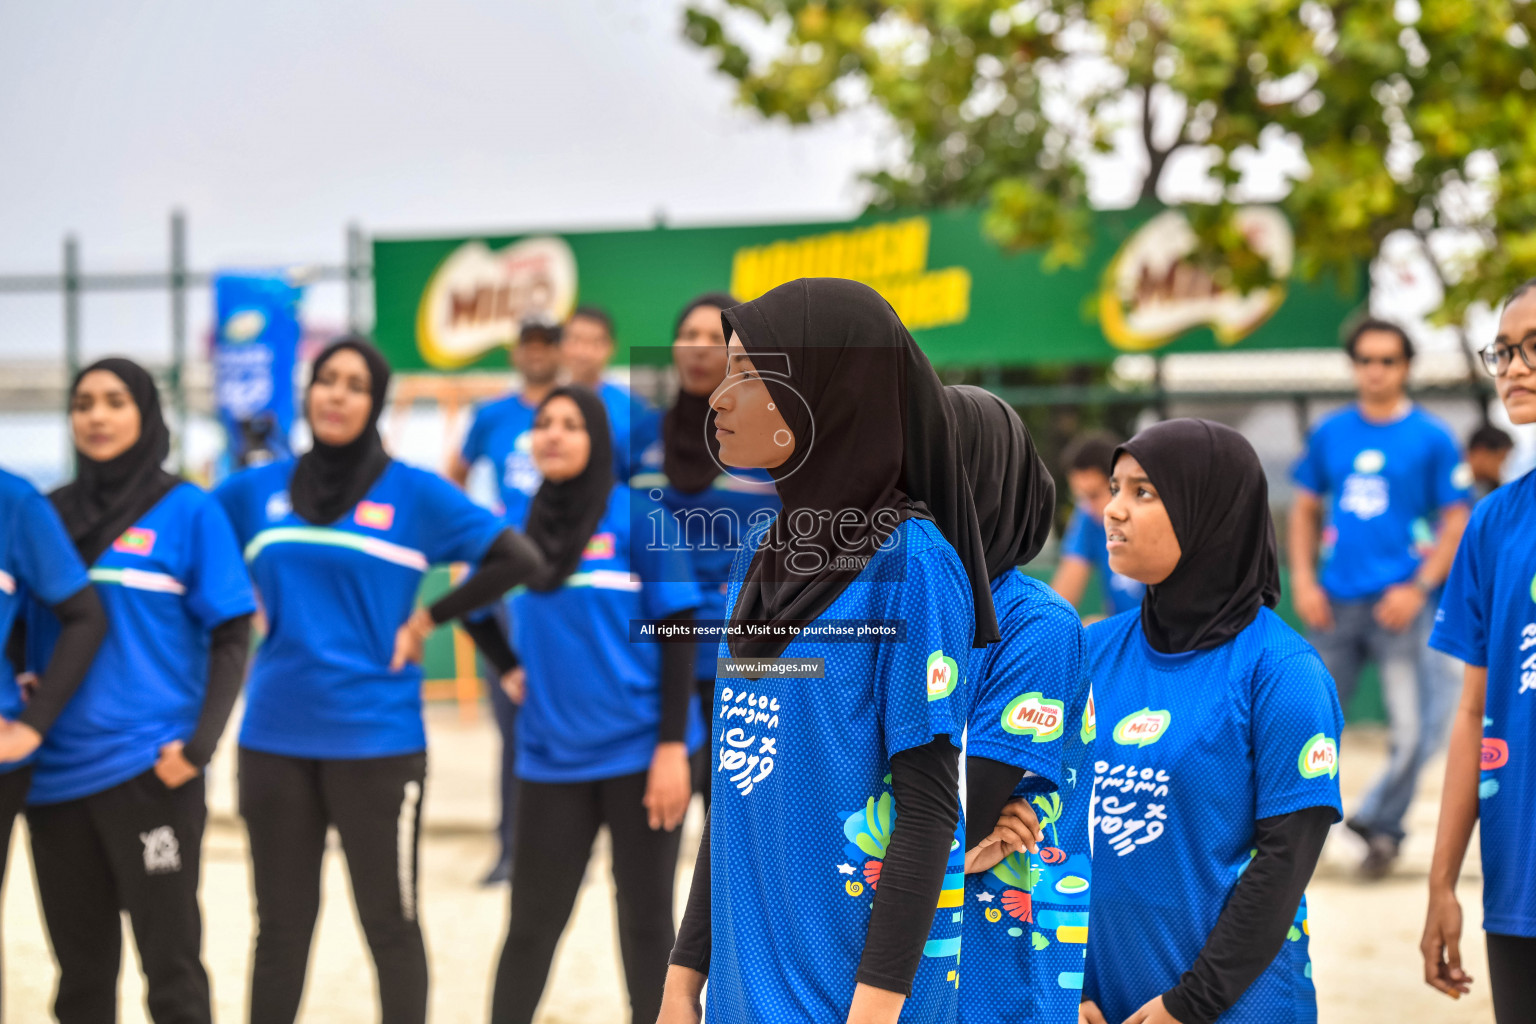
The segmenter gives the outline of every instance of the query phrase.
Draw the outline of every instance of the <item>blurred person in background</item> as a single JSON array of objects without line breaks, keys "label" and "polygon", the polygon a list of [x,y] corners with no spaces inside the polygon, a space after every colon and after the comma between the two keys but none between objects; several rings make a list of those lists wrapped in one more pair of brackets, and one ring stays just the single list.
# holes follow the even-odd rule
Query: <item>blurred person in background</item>
[{"label": "blurred person in background", "polygon": [[562,360],[567,379],[596,393],[605,404],[611,429],[616,478],[625,485],[644,466],[653,466],[658,454],[655,448],[659,430],[659,416],[654,407],[627,387],[608,381],[604,376],[615,349],[612,318],[604,309],[590,304],[576,307],[565,324],[562,345]]},{"label": "blurred person in background", "polygon": [[[738,303],[727,293],[707,293],[694,299],[680,312],[674,333],[673,358],[679,381],[679,392],[662,420],[663,463],[661,476],[645,474],[635,479],[660,488],[660,501],[675,515],[702,597],[697,623],[722,623],[729,613],[724,604],[731,564],[748,530],[777,513],[780,505],[772,478],[762,469],[726,469],[719,459],[719,445],[709,398],[726,377],[727,353],[721,313]],[[720,635],[699,636],[695,672],[698,699],[704,723],[710,724]],[[708,780],[711,767],[707,759],[697,760],[694,785],[708,807],[711,793]]]},{"label": "blurred person in background", "polygon": [[[392,372],[385,358],[366,340],[348,336],[330,344],[314,361],[302,408],[315,442],[305,455],[242,471],[216,491],[234,527],[261,599],[269,630],[253,661],[238,753],[239,807],[248,829],[257,929],[250,984],[250,1024],[291,1024],[299,1012],[317,915],[328,829],[334,825],[341,839],[358,918],[372,955],[383,1024],[422,1024],[428,1009],[428,965],[419,918],[418,889],[421,810],[427,765],[420,662],[424,644],[437,626],[497,600],[543,564],[531,544],[438,475],[391,460],[377,430]],[[428,607],[414,607],[421,581],[432,565],[474,563],[476,572]]]},{"label": "blurred person in background", "polygon": [[[50,496],[107,612],[108,632],[80,687],[58,716],[38,752],[26,808],[39,898],[60,975],[53,1009],[61,1024],[103,1024],[117,1020],[123,910],[127,911],[146,980],[148,1011],[157,1024],[212,1021],[210,984],[202,960],[202,917],[198,899],[202,842],[207,814],[203,770],[213,754],[243,683],[255,601],[235,534],[220,504],[202,489],[161,469],[171,447],[155,383],[148,372],[128,359],[112,358],[96,362],[77,375],[70,392],[69,418],[76,451],[76,477]],[[53,615],[35,604],[29,610],[26,641],[34,659],[72,659]]]},{"label": "blurred person in background", "polygon": [[1103,516],[1110,499],[1109,480],[1111,459],[1118,442],[1113,436],[1102,432],[1092,432],[1075,439],[1066,449],[1062,458],[1075,507],[1061,542],[1058,567],[1051,581],[1051,588],[1076,607],[1081,604],[1092,576],[1097,572],[1102,590],[1102,616],[1108,617],[1139,606],[1146,589],[1143,584],[1114,572],[1109,565]]},{"label": "blurred person in background", "polygon": [[1346,823],[1368,846],[1360,871],[1368,879],[1386,876],[1397,856],[1421,765],[1439,747],[1453,705],[1454,681],[1437,655],[1431,661],[1426,645],[1434,614],[1434,598],[1447,576],[1468,517],[1470,473],[1448,428],[1409,399],[1406,387],[1415,347],[1403,329],[1386,321],[1366,319],[1350,332],[1344,346],[1353,364],[1358,400],[1316,425],[1292,474],[1297,488],[1289,519],[1289,554],[1294,607],[1338,687],[1341,704],[1347,705],[1366,662],[1378,665],[1390,732],[1391,757],[1384,773]]},{"label": "blurred person in background", "polygon": [[[8,638],[6,657],[0,660],[0,884],[4,880],[15,817],[21,811],[31,782],[35,750],[83,680],[108,629],[104,611],[77,550],[53,506],[26,480],[0,469],[0,637]],[[53,656],[40,676],[26,672],[26,609],[28,600],[40,602],[60,625]]]},{"label": "blurred person in background", "polygon": [[[459,452],[451,460],[445,475],[463,488],[475,463],[483,459],[491,465],[506,524],[521,531],[532,499],[542,481],[532,456],[532,428],[535,411],[557,384],[561,371],[561,328],[548,320],[524,320],[509,353],[509,361],[520,377],[519,390],[478,408]],[[498,857],[481,882],[486,886],[509,880],[518,791],[514,767],[517,708],[507,691],[520,685],[521,670],[514,650],[508,644],[504,606],[467,615],[462,624],[491,667],[501,666],[486,683],[501,742],[499,794]]]},{"label": "blurred person in background", "polygon": [[641,623],[688,631],[702,601],[672,517],[646,494],[615,480],[606,411],[597,394],[570,384],[552,391],[536,412],[532,450],[544,481],[532,503],[526,529],[548,564],[509,603],[527,674],[518,726],[519,819],[513,856],[510,920],[496,976],[491,1014],[493,1024],[529,1024],[541,999],[556,948],[577,898],[600,826],[609,830],[620,948],[634,1024],[649,1024],[657,1019],[674,931],[673,898],[681,823],[691,796],[690,752],[702,746],[703,727],[694,705],[694,641],[658,642],[637,635]]},{"label": "blurred person in background", "polygon": [[1514,446],[1513,438],[1506,432],[1490,424],[1485,424],[1473,432],[1468,440],[1466,450],[1466,461],[1471,470],[1472,478],[1472,495],[1474,503],[1479,503],[1502,484],[1503,467]]},{"label": "blurred person in background", "polygon": [[[1536,728],[1531,691],[1536,686],[1530,651],[1536,647],[1536,544],[1536,473],[1529,473],[1494,492],[1475,509],[1454,563],[1429,643],[1466,664],[1460,703],[1454,718],[1429,885],[1429,904],[1421,947],[1425,982],[1455,999],[1469,991],[1473,978],[1460,962],[1463,915],[1455,890],[1474,826],[1480,826],[1483,916],[1495,1018],[1501,1024],[1536,1021],[1536,873],[1531,872],[1531,808],[1536,802],[1536,775],[1532,754]],[[1503,308],[1495,341],[1481,352],[1511,421],[1516,425],[1536,424],[1536,282],[1533,278],[1514,291]]]}]

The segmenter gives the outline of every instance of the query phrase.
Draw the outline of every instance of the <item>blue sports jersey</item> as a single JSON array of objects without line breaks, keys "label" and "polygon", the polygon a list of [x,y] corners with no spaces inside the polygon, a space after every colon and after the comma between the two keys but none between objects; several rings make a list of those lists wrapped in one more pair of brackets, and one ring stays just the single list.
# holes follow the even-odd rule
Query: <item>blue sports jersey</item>
[{"label": "blue sports jersey", "polygon": [[397,631],[410,615],[421,580],[431,565],[480,559],[503,527],[500,521],[446,481],[423,470],[392,461],[362,500],[333,524],[319,527],[293,513],[287,488],[296,462],[287,460],[237,473],[215,492],[229,514],[266,612],[268,633],[252,661],[240,744],[254,750],[293,757],[343,759],[390,756],[423,751],[427,744],[421,714],[422,666],[389,670]]},{"label": "blue sports jersey", "polygon": [[[679,526],[682,544],[688,552],[692,573],[701,590],[702,601],[696,616],[701,621],[723,622],[727,615],[725,599],[732,562],[746,535],[754,527],[775,517],[781,506],[772,478],[762,470],[733,470],[719,475],[711,486],[695,494],[686,494],[669,485],[664,473],[637,474],[632,483],[671,511]],[[699,642],[696,673],[698,679],[712,679],[715,675],[718,636]]]},{"label": "blue sports jersey", "polygon": [[1021,1020],[1049,1024],[1076,1024],[1081,993],[1091,871],[1086,840],[1086,799],[1076,799],[1089,713],[1083,627],[1074,608],[1043,583],[1012,569],[991,583],[1002,639],[971,658],[971,700],[966,754],[1011,764],[1028,771],[1017,794],[1031,801],[1047,836],[1038,854],[1013,854],[988,871],[967,876],[964,927],[964,968],[959,991],[959,1020],[964,1024],[1012,1024]]},{"label": "blue sports jersey", "polygon": [[[1321,805],[1342,817],[1337,771],[1342,716],[1334,684],[1315,651],[1270,609],[1262,607],[1256,619],[1232,641],[1210,650],[1171,655],[1158,653],[1146,642],[1138,613],[1125,613],[1087,629],[1088,666],[1100,727],[1089,749],[1092,773],[1087,822],[1093,887],[1084,996],[1097,1002],[1107,1021],[1123,1021],[1153,997],[1175,986],[1197,957],[1253,851],[1254,821]],[[1220,1019],[1227,1024],[1293,1024],[1316,1021],[1304,898],[1294,926],[1276,959]]]},{"label": "blue sports jersey", "polygon": [[[578,567],[559,590],[542,593],[519,588],[509,603],[527,682],[527,694],[517,717],[516,772],[519,778],[540,782],[575,782],[617,777],[647,770],[656,746],[661,719],[660,648],[655,642],[636,642],[632,624],[654,621],[700,606],[702,600],[670,514],[645,494],[616,486]],[[698,749],[703,733],[696,701],[689,701],[688,750]]]},{"label": "blue sports jersey", "polygon": [[1532,738],[1536,731],[1536,554],[1530,538],[1536,525],[1536,472],[1499,488],[1475,508],[1448,579],[1429,644],[1469,664],[1487,668],[1479,795],[1480,844],[1483,868],[1484,929],[1493,933],[1536,937],[1536,876],[1531,873],[1529,811],[1536,799]]},{"label": "blue sports jersey", "polygon": [[[206,694],[209,633],[218,624],[255,611],[255,601],[235,536],[219,503],[194,484],[178,484],[99,556],[88,572],[106,612],[108,631],[87,675],[46,736],[37,756],[29,803],[48,804],[78,799],[110,788],[153,768],[163,744],[192,737]],[[35,646],[35,664],[46,664],[58,637],[58,624],[50,612],[33,602],[29,616],[29,650]]]},{"label": "blue sports jersey", "polygon": [[1110,568],[1107,551],[1107,533],[1101,518],[1096,518],[1081,509],[1075,509],[1066,529],[1061,546],[1061,558],[1078,558],[1088,562],[1098,575],[1102,589],[1103,610],[1106,617],[1139,607],[1145,592],[1145,584],[1117,573]]},{"label": "blue sports jersey", "polygon": [[[705,1019],[718,1024],[843,1024],[851,1001],[873,900],[894,819],[890,757],[944,734],[959,744],[967,706],[966,676],[975,624],[969,587],[959,558],[932,521],[905,519],[820,619],[903,621],[903,641],[833,642],[802,636],[787,644],[783,657],[824,659],[824,678],[717,678],[711,729],[711,957]],[[955,1020],[964,882],[962,837],[956,837],[928,943],[900,1020],[936,1024]],[[733,565],[726,606],[734,607],[743,576],[765,528],[750,534]]]},{"label": "blue sports jersey", "polygon": [[660,414],[652,404],[623,386],[605,380],[599,385],[598,393],[607,409],[614,453],[616,480],[625,485],[637,474],[660,464]]},{"label": "blue sports jersey", "polygon": [[[8,638],[29,597],[47,605],[56,605],[81,590],[89,581],[84,567],[67,532],[50,502],[24,479],[0,469],[0,638]],[[23,702],[10,659],[0,657],[0,717],[13,720],[22,712]],[[0,772],[19,766],[21,762],[0,763]]]},{"label": "blue sports jersey", "polygon": [[1362,600],[1412,578],[1424,556],[1434,547],[1439,513],[1449,505],[1470,502],[1471,473],[1448,429],[1439,420],[1416,406],[1400,419],[1386,424],[1368,422],[1354,405],[1323,420],[1311,434],[1305,451],[1293,470],[1293,480],[1303,488],[1327,499],[1330,516],[1322,538],[1320,584],[1334,600]]}]

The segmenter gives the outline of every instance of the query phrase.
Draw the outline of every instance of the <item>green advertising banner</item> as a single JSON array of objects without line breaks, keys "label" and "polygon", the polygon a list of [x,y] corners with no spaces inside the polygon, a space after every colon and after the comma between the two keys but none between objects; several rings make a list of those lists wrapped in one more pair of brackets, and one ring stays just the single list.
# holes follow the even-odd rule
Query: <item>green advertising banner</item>
[{"label": "green advertising banner", "polygon": [[446,371],[506,367],[502,350],[526,316],[563,320],[578,303],[600,304],[612,314],[621,363],[630,347],[654,350],[669,345],[677,311],[698,292],[725,289],[745,301],[798,276],[837,276],[865,281],[888,299],[935,364],[956,366],[1102,363],[1126,352],[1171,352],[1336,346],[1340,325],[1363,302],[1363,272],[1349,288],[1289,280],[1294,242],[1288,221],[1271,207],[1241,209],[1237,224],[1283,284],[1245,294],[1223,289],[1187,259],[1195,238],[1180,212],[1145,207],[1096,214],[1093,244],[1083,267],[1045,270],[1041,251],[1007,252],[983,237],[980,209],[867,215],[851,222],[375,240],[373,248],[377,341],[398,371]]}]

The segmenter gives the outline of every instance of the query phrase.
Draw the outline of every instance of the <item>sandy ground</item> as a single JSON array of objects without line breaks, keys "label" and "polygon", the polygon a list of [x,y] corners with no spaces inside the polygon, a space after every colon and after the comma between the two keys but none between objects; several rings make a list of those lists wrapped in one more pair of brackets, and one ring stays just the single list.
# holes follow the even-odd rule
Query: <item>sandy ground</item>
[{"label": "sandy ground", "polygon": [[[1469,924],[1464,956],[1477,982],[1471,996],[1454,1003],[1423,986],[1417,950],[1441,773],[1438,763],[1428,771],[1409,823],[1410,837],[1393,878],[1371,885],[1354,880],[1352,868],[1360,853],[1351,834],[1334,835],[1309,892],[1314,969],[1323,1024],[1359,1024],[1418,1020],[1449,1024],[1492,1021],[1480,930],[1480,880],[1474,848],[1461,892]],[[495,734],[489,719],[464,724],[445,708],[430,723],[433,758],[427,791],[422,886],[423,921],[432,962],[432,1020],[438,1024],[470,1024],[486,1018],[490,985],[507,915],[507,888],[481,889],[476,883],[493,856]],[[233,766],[223,750],[210,776],[213,819],[205,849],[202,895],[206,923],[205,960],[213,980],[218,1020],[244,1021],[253,907],[243,833],[232,813]],[[600,839],[574,918],[561,946],[538,1020],[542,1024],[613,1024],[627,1019],[613,926],[612,891],[604,839]],[[352,907],[340,851],[334,849],[326,862],[325,895],[301,1021],[313,1024],[367,1024],[378,1019],[372,969]],[[4,900],[5,1021],[47,1021],[55,976],[36,900],[24,827],[17,828]],[[1354,731],[1346,736],[1343,781],[1350,807],[1383,761],[1383,742],[1378,732]],[[125,939],[121,1021],[144,1022],[143,988],[131,940]],[[688,823],[678,887],[679,908],[687,887],[699,820],[697,804]]]}]

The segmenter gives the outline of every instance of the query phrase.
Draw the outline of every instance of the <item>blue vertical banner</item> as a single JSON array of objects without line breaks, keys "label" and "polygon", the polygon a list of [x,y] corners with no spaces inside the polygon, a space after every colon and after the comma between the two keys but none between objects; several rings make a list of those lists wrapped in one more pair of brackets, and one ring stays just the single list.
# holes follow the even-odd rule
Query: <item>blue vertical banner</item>
[{"label": "blue vertical banner", "polygon": [[297,312],[303,289],[279,271],[265,274],[221,273],[213,278],[216,318],[213,358],[215,381],[215,402],[228,436],[227,466],[230,471],[279,459],[290,455],[290,434],[295,412],[294,366],[301,330]]}]

